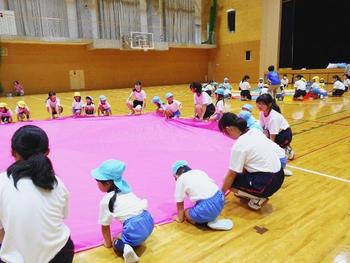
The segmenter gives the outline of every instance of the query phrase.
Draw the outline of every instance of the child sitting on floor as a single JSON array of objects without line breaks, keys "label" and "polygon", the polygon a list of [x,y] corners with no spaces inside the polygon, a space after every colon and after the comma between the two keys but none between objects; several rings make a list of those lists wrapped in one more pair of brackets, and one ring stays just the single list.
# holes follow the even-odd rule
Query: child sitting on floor
[{"label": "child sitting on floor", "polygon": [[73,116],[79,116],[83,114],[84,110],[84,104],[81,98],[80,92],[75,92],[74,94],[74,98],[72,104],[72,112]]},{"label": "child sitting on floor", "polygon": [[5,124],[14,122],[13,121],[13,114],[10,108],[9,109],[6,103],[0,103],[0,124]]},{"label": "child sitting on floor", "polygon": [[181,114],[180,111],[182,105],[181,102],[178,101],[173,99],[173,94],[169,92],[165,94],[165,96],[167,100],[167,104],[165,106],[165,116],[168,118],[179,118]]},{"label": "child sitting on floor", "polygon": [[[147,210],[147,200],[138,198],[132,191],[128,183],[124,180],[122,176],[125,170],[126,166],[122,161],[111,159],[105,161],[97,168],[92,170],[91,175],[97,182],[98,187],[101,191],[106,193],[100,203],[99,222],[104,240],[104,246],[108,248],[112,247],[118,252],[122,253],[126,263],[138,262],[139,258],[133,249],[145,242],[152,232],[154,227],[154,222],[152,216]],[[112,241],[110,226],[115,218],[123,223],[123,229],[120,238]]]},{"label": "child sitting on floor", "polygon": [[18,121],[30,120],[30,113],[29,109],[24,101],[18,101],[15,111],[17,118]]},{"label": "child sitting on floor", "polygon": [[225,94],[223,89],[222,88],[218,88],[215,92],[216,99],[217,99],[215,106],[215,114],[213,114],[210,118],[211,121],[219,121],[224,113],[225,113],[226,109],[225,110],[224,95]]},{"label": "child sitting on floor", "polygon": [[51,119],[52,119],[56,118],[56,114],[58,118],[59,118],[63,117],[61,115],[63,111],[63,108],[60,103],[60,100],[57,96],[56,98],[56,93],[53,91],[52,91],[48,93],[48,97],[46,101],[46,107]]},{"label": "child sitting on floor", "polygon": [[160,98],[159,96],[154,96],[152,100],[152,102],[156,107],[156,113],[160,115],[163,115],[164,113],[165,107],[164,103]]},{"label": "child sitting on floor", "polygon": [[111,116],[112,114],[111,107],[107,100],[106,96],[102,95],[99,97],[100,101],[98,107],[98,116]]},{"label": "child sitting on floor", "polygon": [[[141,82],[139,81],[138,80],[135,84],[133,89],[126,102],[127,106],[130,111],[129,115],[130,114],[141,114],[146,106],[146,94],[144,90],[142,88]],[[131,98],[134,98],[133,102],[132,100],[131,102]]]},{"label": "child sitting on floor", "polygon": [[[224,207],[225,201],[224,194],[214,182],[206,173],[200,170],[192,170],[187,162],[183,160],[175,162],[172,166],[172,173],[176,180],[175,193],[175,199],[177,203],[177,214],[176,221],[180,223],[184,222],[186,220],[192,224],[207,224],[207,226],[213,229],[224,230],[228,230],[232,228],[232,221],[228,220],[217,220],[217,219]],[[184,207],[184,200],[186,196],[196,203],[193,207],[185,210]]]},{"label": "child sitting on floor", "polygon": [[95,103],[94,105],[92,96],[86,96],[86,102],[84,106],[84,112],[86,116],[95,116]]}]

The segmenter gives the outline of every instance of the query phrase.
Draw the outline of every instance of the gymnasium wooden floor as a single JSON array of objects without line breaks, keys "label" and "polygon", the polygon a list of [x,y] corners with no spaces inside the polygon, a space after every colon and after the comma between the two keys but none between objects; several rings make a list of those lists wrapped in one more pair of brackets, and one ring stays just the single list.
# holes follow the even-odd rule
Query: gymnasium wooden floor
[{"label": "gymnasium wooden floor", "polygon": [[[222,216],[233,220],[235,224],[234,229],[228,232],[218,232],[198,228],[186,223],[173,223],[156,227],[153,233],[144,245],[137,251],[141,258],[140,262],[307,262],[350,262],[350,97],[347,93],[343,98],[329,98],[323,101],[293,102],[289,96],[280,105],[283,113],[291,125],[294,135],[292,146],[296,153],[296,159],[288,164],[295,175],[287,177],[281,190],[275,194],[260,212],[251,211],[235,197],[229,196]],[[170,90],[183,104],[182,116],[191,117],[193,109],[193,96],[187,85],[145,88],[148,96],[147,111],[154,111],[150,99],[155,95],[163,96]],[[92,91],[81,92],[83,96],[93,95],[96,103],[98,96],[102,93],[107,96],[114,114],[126,114],[125,101],[131,89]],[[74,263],[123,262],[122,258],[115,255],[112,249],[98,248],[76,254]],[[44,119],[48,117],[44,105],[45,95],[34,95],[24,97],[31,110],[34,119]],[[63,116],[69,115],[73,92],[58,94],[65,109]],[[226,101],[227,108],[236,114],[243,103],[237,100]],[[13,110],[18,98],[1,98],[0,101],[6,101]],[[254,115],[259,114],[254,107]],[[221,156],[228,160],[230,156]]]}]

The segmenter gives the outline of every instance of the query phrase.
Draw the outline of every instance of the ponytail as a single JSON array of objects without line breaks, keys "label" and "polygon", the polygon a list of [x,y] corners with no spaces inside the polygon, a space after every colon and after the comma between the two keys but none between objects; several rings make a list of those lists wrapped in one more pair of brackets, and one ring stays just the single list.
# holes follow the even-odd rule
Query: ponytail
[{"label": "ponytail", "polygon": [[271,106],[272,109],[279,113],[281,113],[281,110],[278,104],[277,104],[275,99],[273,99]]},{"label": "ponytail", "polygon": [[37,186],[46,190],[53,190],[55,185],[57,184],[57,179],[56,179],[52,164],[49,158],[42,153],[32,154],[27,160],[21,160],[17,161],[6,170],[9,177],[11,175],[14,181],[14,185],[17,189],[17,184],[20,179],[25,178],[29,178],[32,180],[33,184]]},{"label": "ponytail", "polygon": [[114,211],[114,206],[117,196],[117,195],[120,191],[120,189],[114,185],[114,184],[112,181],[114,187],[110,190],[115,192],[114,193],[114,194],[109,201],[108,206],[110,212],[113,213]]},{"label": "ponytail", "polygon": [[57,182],[51,160],[46,156],[49,150],[48,145],[49,141],[46,133],[39,127],[32,125],[27,125],[18,129],[13,136],[11,142],[12,151],[17,154],[20,158],[7,169],[7,175],[12,177],[14,181],[14,186],[17,188],[18,181],[23,178],[30,178],[34,185],[46,190],[53,190]]}]

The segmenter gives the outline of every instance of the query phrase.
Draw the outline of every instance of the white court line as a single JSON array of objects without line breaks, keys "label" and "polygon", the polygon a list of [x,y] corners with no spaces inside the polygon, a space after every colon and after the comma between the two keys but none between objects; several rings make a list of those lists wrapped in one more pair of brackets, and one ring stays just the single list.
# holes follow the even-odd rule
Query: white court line
[{"label": "white court line", "polygon": [[[44,100],[41,98],[34,96],[30,95],[30,97],[35,99],[38,100],[42,101],[45,107],[45,100],[46,102],[45,98]],[[66,107],[70,107],[72,106],[66,105],[61,103],[62,106]]]},{"label": "white court line", "polygon": [[335,176],[329,175],[315,171],[294,166],[290,165],[287,165],[287,167],[302,171],[317,175],[325,177],[331,179],[347,183],[350,183],[350,180],[341,178]]}]

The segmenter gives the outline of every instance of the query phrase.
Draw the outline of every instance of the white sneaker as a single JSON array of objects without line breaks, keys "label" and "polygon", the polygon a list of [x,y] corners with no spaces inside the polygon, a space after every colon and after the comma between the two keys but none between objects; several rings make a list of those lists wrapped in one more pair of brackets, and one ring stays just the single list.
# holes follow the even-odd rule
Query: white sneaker
[{"label": "white sneaker", "polygon": [[284,171],[285,176],[292,176],[293,175],[292,171],[291,171],[288,169],[283,169]]},{"label": "white sneaker", "polygon": [[139,261],[139,257],[138,257],[133,249],[130,245],[126,244],[124,246],[124,250],[123,254],[124,260],[125,263],[134,263]]},{"label": "white sneaker", "polygon": [[295,156],[295,154],[292,148],[290,147],[292,146],[287,146],[285,149],[285,153],[287,158],[289,159],[287,160],[293,160]]},{"label": "white sneaker", "polygon": [[248,202],[248,206],[252,209],[255,210],[259,210],[262,206],[268,199],[266,198],[253,198]]}]

